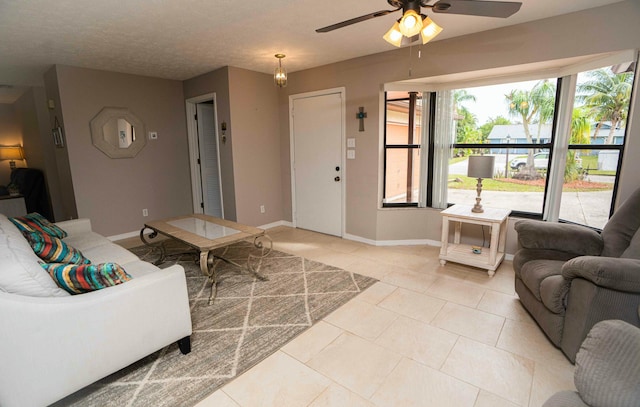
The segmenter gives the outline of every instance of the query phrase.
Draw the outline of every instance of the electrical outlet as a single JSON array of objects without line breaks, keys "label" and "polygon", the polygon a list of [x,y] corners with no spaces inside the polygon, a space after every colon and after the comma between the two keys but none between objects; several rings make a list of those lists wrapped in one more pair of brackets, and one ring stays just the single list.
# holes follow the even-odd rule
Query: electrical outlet
[{"label": "electrical outlet", "polygon": [[148,215],[148,208],[147,210],[146,208],[142,210],[142,213],[143,217],[147,217]]},{"label": "electrical outlet", "polygon": [[266,211],[265,206],[263,205],[260,206],[260,211],[261,213],[265,213]]}]

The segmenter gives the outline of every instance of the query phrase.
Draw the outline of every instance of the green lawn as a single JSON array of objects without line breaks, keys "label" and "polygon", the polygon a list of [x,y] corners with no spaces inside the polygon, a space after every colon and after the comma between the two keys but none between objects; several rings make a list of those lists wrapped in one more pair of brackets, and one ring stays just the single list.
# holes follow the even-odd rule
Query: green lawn
[{"label": "green lawn", "polygon": [[[516,183],[499,178],[495,179],[483,179],[482,184],[485,191],[523,192],[544,192],[544,182],[536,181]],[[458,189],[471,190],[476,189],[477,179],[455,174],[449,176],[449,181],[448,185],[450,189]],[[571,185],[565,184],[564,192],[598,191],[611,190],[613,185],[605,184],[583,183],[572,183]],[[461,180],[461,182],[453,181],[454,180]]]},{"label": "green lawn", "polygon": [[582,160],[582,169],[587,170],[590,175],[606,175],[615,176],[616,171],[605,171],[597,170],[598,166],[597,159],[598,159],[597,155],[584,155],[586,156],[581,156]]}]

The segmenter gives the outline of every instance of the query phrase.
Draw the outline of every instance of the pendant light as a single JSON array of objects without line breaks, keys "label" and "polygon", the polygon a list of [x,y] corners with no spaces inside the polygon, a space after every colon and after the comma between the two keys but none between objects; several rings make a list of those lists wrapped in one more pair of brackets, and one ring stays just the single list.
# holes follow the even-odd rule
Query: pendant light
[{"label": "pendant light", "polygon": [[286,56],[283,54],[275,54],[275,57],[278,58],[278,67],[276,67],[274,75],[274,83],[279,87],[286,87],[287,83],[287,74],[286,70],[282,66],[282,59]]}]

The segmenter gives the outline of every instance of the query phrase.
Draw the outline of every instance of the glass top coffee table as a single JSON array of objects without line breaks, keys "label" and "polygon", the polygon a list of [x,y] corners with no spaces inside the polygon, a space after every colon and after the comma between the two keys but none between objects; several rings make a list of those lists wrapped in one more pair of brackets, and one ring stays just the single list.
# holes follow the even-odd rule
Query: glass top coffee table
[{"label": "glass top coffee table", "polygon": [[[219,261],[229,263],[249,272],[256,277],[264,281],[268,278],[258,272],[255,266],[260,260],[268,255],[272,249],[272,241],[263,229],[240,224],[235,222],[203,214],[194,214],[145,223],[140,232],[140,238],[145,245],[161,250],[160,258],[154,263],[158,264],[163,262],[167,255],[166,242],[172,240],[177,241],[187,246],[199,256],[200,267],[203,274],[208,277],[212,285],[209,304],[213,303],[217,291],[216,267]],[[246,264],[243,265],[213,253],[214,249],[252,238],[254,246],[261,251],[259,255],[249,253]],[[144,233],[147,228],[153,231],[148,236],[150,240],[156,238],[159,234],[169,238],[157,243],[147,240]],[[263,244],[267,242],[268,248]]]}]

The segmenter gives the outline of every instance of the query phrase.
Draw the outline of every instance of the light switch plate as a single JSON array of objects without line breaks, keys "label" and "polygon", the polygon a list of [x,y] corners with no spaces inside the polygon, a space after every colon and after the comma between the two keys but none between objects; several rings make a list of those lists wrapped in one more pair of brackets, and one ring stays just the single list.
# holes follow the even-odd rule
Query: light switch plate
[{"label": "light switch plate", "polygon": [[354,138],[347,138],[347,147],[350,148],[355,148],[356,146],[356,139]]},{"label": "light switch plate", "polygon": [[347,159],[355,159],[355,150],[351,149],[347,150]]},{"label": "light switch plate", "polygon": [[150,131],[152,132],[149,132],[149,139],[152,140],[156,140],[158,137],[158,133],[154,131]]}]

